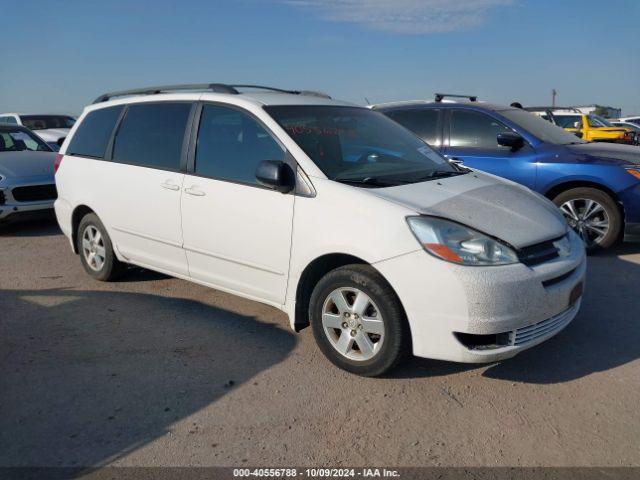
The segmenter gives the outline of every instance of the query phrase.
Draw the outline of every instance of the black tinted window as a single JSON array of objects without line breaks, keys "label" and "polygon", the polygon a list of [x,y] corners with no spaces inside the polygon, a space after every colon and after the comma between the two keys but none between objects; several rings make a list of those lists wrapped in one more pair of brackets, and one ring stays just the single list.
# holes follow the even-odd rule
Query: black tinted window
[{"label": "black tinted window", "polygon": [[388,116],[410,130],[431,145],[439,145],[438,124],[439,112],[441,111],[437,109],[413,109],[409,110],[388,112]]},{"label": "black tinted window", "polygon": [[106,151],[109,140],[116,122],[121,112],[124,107],[122,105],[93,111],[87,114],[84,119],[78,127],[67,149],[67,154],[102,158]]},{"label": "black tinted window", "polygon": [[116,135],[113,152],[113,161],[134,165],[173,170],[179,170],[185,131],[192,104],[186,103],[153,103],[145,104],[130,105]]},{"label": "black tinted window", "polygon": [[281,160],[285,157],[283,150],[255,119],[235,109],[212,105],[204,105],[199,128],[195,162],[195,173],[211,177],[251,184],[258,184],[255,175],[257,165],[264,160]]},{"label": "black tinted window", "polygon": [[497,134],[512,131],[500,122],[485,114],[479,112],[467,110],[454,110],[451,119],[450,145],[453,147],[492,148],[500,148],[497,142]]}]

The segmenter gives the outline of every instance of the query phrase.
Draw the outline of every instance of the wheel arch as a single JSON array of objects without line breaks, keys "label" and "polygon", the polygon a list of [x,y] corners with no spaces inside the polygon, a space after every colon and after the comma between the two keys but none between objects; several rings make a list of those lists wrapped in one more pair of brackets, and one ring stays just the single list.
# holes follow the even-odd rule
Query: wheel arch
[{"label": "wheel arch", "polygon": [[309,307],[311,295],[316,285],[324,275],[334,269],[353,264],[370,266],[373,269],[380,275],[393,291],[399,301],[406,319],[406,312],[399,296],[393,286],[375,266],[363,259],[354,255],[342,253],[328,253],[314,259],[307,265],[300,276],[296,286],[294,320],[293,325],[294,331],[299,332],[310,325],[309,316]]},{"label": "wheel arch", "polygon": [[554,185],[547,190],[544,194],[551,201],[561,193],[574,188],[591,188],[599,190],[610,196],[618,206],[624,222],[625,216],[624,206],[616,193],[612,189],[601,183],[588,180],[571,180]]},{"label": "wheel arch", "polygon": [[83,204],[76,206],[72,213],[71,220],[72,246],[75,254],[79,254],[77,246],[78,227],[81,221],[84,216],[90,213],[95,213],[95,211],[88,206]]}]

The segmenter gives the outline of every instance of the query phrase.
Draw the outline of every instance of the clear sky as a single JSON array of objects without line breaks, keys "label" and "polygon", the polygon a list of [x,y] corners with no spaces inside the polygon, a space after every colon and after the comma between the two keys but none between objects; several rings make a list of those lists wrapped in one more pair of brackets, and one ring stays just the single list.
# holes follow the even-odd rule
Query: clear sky
[{"label": "clear sky", "polygon": [[599,103],[623,108],[626,114],[640,113],[640,0],[144,0],[0,0],[2,23],[0,49],[0,111],[76,114],[102,92],[153,85],[208,82],[253,83],[290,88],[322,90],[337,98],[364,103],[364,96],[373,102],[431,97],[437,91],[477,94],[480,98],[505,104],[517,100],[527,105],[549,104],[551,88],[558,90],[558,102],[563,105]]}]

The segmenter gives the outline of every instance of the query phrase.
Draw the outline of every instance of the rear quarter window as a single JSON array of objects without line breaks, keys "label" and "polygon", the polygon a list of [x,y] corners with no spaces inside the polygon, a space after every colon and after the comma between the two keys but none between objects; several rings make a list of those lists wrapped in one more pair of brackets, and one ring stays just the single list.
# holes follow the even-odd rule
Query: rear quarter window
[{"label": "rear quarter window", "polygon": [[111,136],[116,123],[124,107],[123,105],[110,107],[93,111],[87,114],[78,127],[69,144],[66,154],[71,155],[85,156],[95,158],[104,158],[105,153]]}]

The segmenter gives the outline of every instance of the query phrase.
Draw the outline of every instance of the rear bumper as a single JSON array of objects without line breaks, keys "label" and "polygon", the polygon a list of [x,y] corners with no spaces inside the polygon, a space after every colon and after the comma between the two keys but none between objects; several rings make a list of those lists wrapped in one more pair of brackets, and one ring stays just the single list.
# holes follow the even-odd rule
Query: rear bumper
[{"label": "rear bumper", "polygon": [[[548,339],[560,331],[574,319],[580,309],[580,298],[573,298],[573,293],[580,283],[584,285],[586,270],[586,258],[583,245],[577,235],[572,235],[572,253],[569,257],[559,258],[531,267],[520,264],[495,267],[463,267],[438,260],[421,251],[416,252],[375,264],[374,265],[395,289],[403,305],[410,325],[414,356],[467,363],[487,363],[509,358]],[[500,336],[501,342],[489,349],[472,347],[460,340],[460,334],[466,334],[467,338]]]}]

